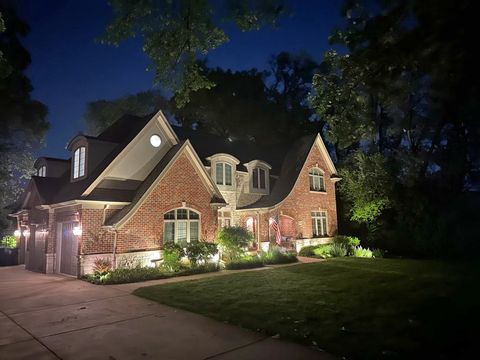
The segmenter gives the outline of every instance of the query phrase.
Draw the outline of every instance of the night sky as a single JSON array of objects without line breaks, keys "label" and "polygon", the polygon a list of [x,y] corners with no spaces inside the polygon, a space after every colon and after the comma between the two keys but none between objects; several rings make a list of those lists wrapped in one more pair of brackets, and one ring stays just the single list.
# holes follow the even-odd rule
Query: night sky
[{"label": "night sky", "polygon": [[[116,47],[98,44],[94,40],[101,35],[112,14],[106,0],[22,0],[17,3],[19,16],[31,26],[31,33],[22,41],[33,59],[27,73],[34,87],[33,97],[47,105],[51,127],[46,139],[46,145],[38,154],[65,158],[69,156],[65,148],[69,139],[84,128],[82,117],[88,102],[100,99],[112,99],[152,88],[153,72],[147,72],[148,59],[142,52],[140,39],[130,40]],[[252,68],[265,69],[270,56],[281,51],[297,52],[303,50],[320,60],[324,52],[329,48],[328,37],[331,31],[341,20],[339,13],[341,0],[302,0],[291,3],[293,14],[281,20],[279,28],[243,33],[230,26],[226,27],[230,42],[211,52],[208,58],[208,65],[237,70],[243,70]]]}]

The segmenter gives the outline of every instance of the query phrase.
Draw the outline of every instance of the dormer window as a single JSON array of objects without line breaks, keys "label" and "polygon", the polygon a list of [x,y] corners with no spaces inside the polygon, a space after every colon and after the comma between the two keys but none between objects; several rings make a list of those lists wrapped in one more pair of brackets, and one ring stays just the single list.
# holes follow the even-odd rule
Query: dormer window
[{"label": "dormer window", "polygon": [[85,176],[86,154],[86,146],[82,146],[77,148],[74,152],[73,161],[73,178],[76,179]]},{"label": "dormer window", "polygon": [[244,164],[248,171],[249,177],[249,192],[264,195],[268,195],[270,192],[270,185],[269,183],[271,166],[264,161],[260,160],[253,160],[248,163]]},{"label": "dormer window", "polygon": [[37,176],[42,177],[46,177],[46,165],[44,165],[39,168],[38,168],[37,172]]},{"label": "dormer window", "polygon": [[219,185],[232,186],[232,165],[229,164],[224,162],[219,162],[217,163],[216,164],[216,170],[215,174],[216,180],[216,184]]},{"label": "dormer window", "polygon": [[324,178],[324,174],[322,170],[318,168],[311,168],[309,172],[310,191],[319,192],[324,192],[326,191]]},{"label": "dormer window", "polygon": [[254,168],[253,170],[252,181],[252,185],[254,189],[265,189],[266,187],[266,172],[264,169],[260,168]]}]

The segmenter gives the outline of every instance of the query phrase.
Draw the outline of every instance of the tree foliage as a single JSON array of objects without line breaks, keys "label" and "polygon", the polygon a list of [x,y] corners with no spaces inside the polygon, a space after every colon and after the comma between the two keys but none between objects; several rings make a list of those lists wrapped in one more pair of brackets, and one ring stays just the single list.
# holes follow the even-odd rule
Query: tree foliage
[{"label": "tree foliage", "polygon": [[30,97],[33,89],[29,80],[24,73],[30,62],[30,55],[20,42],[20,37],[26,36],[29,30],[28,26],[18,18],[12,8],[0,6],[0,12],[2,19],[0,26],[4,29],[0,34],[0,107],[1,111],[0,122],[0,203],[1,214],[0,219],[0,227],[4,229],[7,225],[5,207],[16,200],[25,181],[30,175],[33,166],[33,150],[39,146],[48,127],[48,123],[46,118],[47,112],[46,106]]},{"label": "tree foliage", "polygon": [[[381,218],[387,222],[382,236],[397,238],[397,244],[407,238],[417,242],[425,242],[426,228],[432,233],[442,220],[441,216],[434,222],[439,206],[456,202],[461,193],[470,189],[478,179],[480,164],[479,82],[472,36],[475,32],[473,3],[465,0],[454,2],[446,0],[394,0],[377,2],[361,1],[346,1],[343,9],[346,25],[332,33],[331,41],[347,48],[346,55],[331,51],[326,54],[319,73],[314,77],[311,104],[327,124],[328,139],[334,144],[337,159],[344,178],[340,188],[342,197],[350,204],[352,219],[363,222]],[[382,175],[369,182],[367,174],[374,172]],[[419,247],[411,244],[410,250]]]},{"label": "tree foliage", "polygon": [[246,0],[227,0],[214,2],[206,0],[181,0],[177,1],[165,0],[146,1],[142,0],[109,0],[115,16],[112,21],[107,27],[105,34],[101,40],[105,43],[116,45],[127,39],[137,36],[142,38],[144,51],[152,61],[152,68],[155,72],[155,80],[164,87],[169,88],[176,94],[176,105],[183,106],[189,101],[190,93],[203,89],[210,89],[216,84],[210,81],[197,61],[216,48],[229,41],[228,36],[223,28],[228,21],[232,22],[242,31],[255,30],[267,25],[276,26],[279,16],[287,12],[286,0],[259,0],[254,2]]}]

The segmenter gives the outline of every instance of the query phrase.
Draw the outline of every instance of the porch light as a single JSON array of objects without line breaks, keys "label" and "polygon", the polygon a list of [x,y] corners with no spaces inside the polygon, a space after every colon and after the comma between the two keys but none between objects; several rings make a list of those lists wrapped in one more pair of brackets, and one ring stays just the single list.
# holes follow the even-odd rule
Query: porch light
[{"label": "porch light", "polygon": [[82,231],[81,227],[77,226],[75,226],[72,231],[74,236],[78,236],[82,235]]},{"label": "porch light", "polygon": [[21,236],[21,231],[17,229],[17,230],[14,231],[14,236],[18,238]]},{"label": "porch light", "polygon": [[29,237],[30,236],[30,232],[27,228],[27,230],[24,230],[22,234],[23,234],[24,237]]}]

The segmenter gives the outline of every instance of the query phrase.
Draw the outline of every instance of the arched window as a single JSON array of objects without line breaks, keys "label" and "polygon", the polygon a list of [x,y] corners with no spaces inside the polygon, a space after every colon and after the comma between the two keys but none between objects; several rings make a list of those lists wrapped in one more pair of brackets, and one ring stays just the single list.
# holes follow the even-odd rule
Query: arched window
[{"label": "arched window", "polygon": [[82,146],[77,148],[74,152],[73,161],[73,178],[76,179],[85,176],[86,154],[86,146]]},{"label": "arched window", "polygon": [[200,226],[199,213],[189,209],[180,208],[168,212],[164,214],[164,243],[171,242],[177,243],[183,245],[190,242],[199,240]]},{"label": "arched window", "polygon": [[219,185],[231,186],[232,184],[232,165],[229,164],[224,162],[217,162],[216,165],[216,173],[215,171],[216,184]]},{"label": "arched window", "polygon": [[44,165],[40,167],[37,171],[37,176],[42,177],[46,177],[46,165]]},{"label": "arched window", "polygon": [[322,192],[326,192],[325,186],[324,175],[323,171],[318,168],[311,168],[309,172],[310,187],[310,191]]}]

